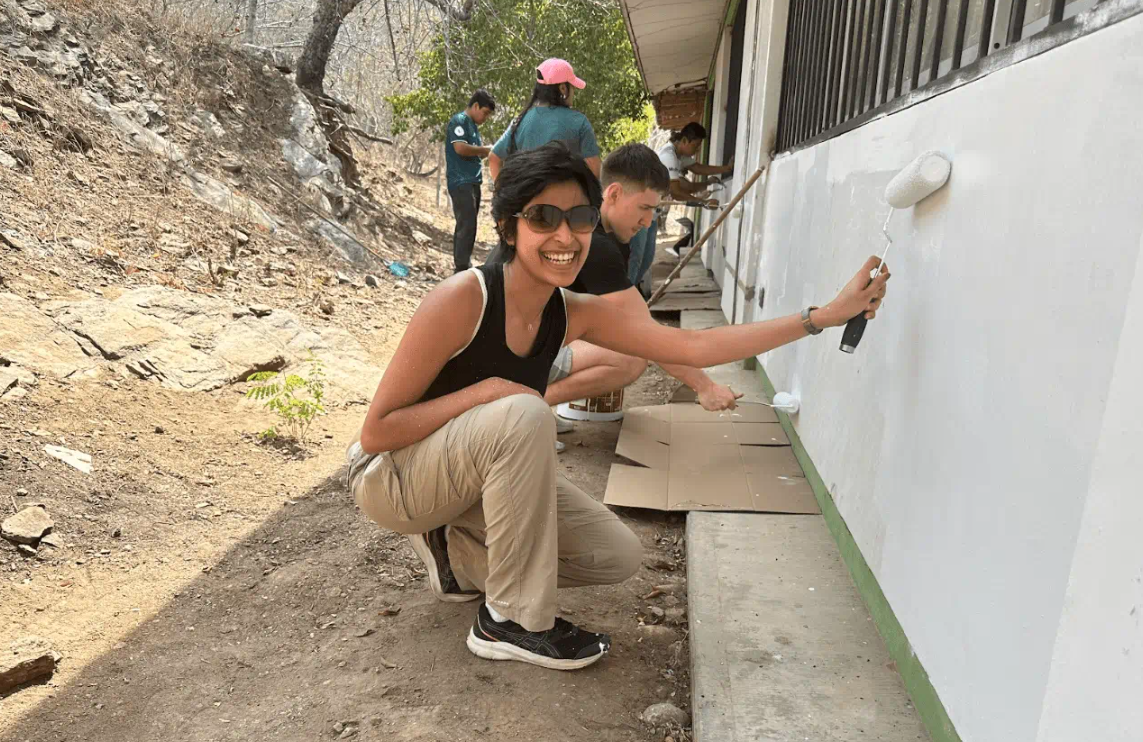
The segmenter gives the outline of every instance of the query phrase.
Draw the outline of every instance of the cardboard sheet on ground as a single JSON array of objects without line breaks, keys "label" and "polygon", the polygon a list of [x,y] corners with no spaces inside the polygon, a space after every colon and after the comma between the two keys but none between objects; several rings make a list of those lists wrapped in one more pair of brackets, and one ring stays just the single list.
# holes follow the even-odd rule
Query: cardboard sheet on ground
[{"label": "cardboard sheet on ground", "polygon": [[736,410],[713,414],[692,403],[673,404],[626,409],[616,453],[643,466],[612,464],[604,503],[612,505],[669,511],[712,510],[816,514],[820,512],[811,489],[793,453],[788,440],[771,407],[755,404],[740,404]]}]

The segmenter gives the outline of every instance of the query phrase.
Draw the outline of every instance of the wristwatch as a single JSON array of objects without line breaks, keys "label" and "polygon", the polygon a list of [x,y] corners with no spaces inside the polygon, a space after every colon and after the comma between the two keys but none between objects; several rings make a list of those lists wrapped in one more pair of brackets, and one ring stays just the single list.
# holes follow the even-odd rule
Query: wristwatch
[{"label": "wristwatch", "polygon": [[809,335],[816,335],[821,333],[823,329],[816,326],[811,322],[810,315],[811,311],[820,308],[816,306],[808,306],[801,314],[802,325]]}]

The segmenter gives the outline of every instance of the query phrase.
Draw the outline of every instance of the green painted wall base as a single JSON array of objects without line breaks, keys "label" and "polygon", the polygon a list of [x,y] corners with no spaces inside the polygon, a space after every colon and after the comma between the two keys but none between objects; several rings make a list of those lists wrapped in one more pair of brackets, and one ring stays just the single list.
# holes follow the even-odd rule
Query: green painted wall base
[{"label": "green painted wall base", "polygon": [[[919,659],[915,656],[901,626],[818,472],[787,415],[779,412],[778,417],[791,443],[795,454],[814,492],[825,520],[863,600],[887,646],[921,719],[935,742],[962,742]],[[760,363],[758,368],[766,393],[772,398],[776,390]]]}]

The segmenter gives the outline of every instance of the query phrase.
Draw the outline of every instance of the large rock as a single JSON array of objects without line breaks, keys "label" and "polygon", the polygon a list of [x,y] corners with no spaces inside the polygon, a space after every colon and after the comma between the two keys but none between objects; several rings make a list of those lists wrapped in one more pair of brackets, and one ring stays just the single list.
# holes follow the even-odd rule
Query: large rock
[{"label": "large rock", "polygon": [[0,536],[16,544],[36,545],[44,535],[50,532],[54,524],[47,512],[42,506],[32,506],[24,509],[4,520],[0,527]]},{"label": "large rock", "polygon": [[44,681],[52,675],[61,657],[53,650],[47,641],[38,637],[30,636],[13,641],[7,652],[0,654],[0,696],[32,683]]},{"label": "large rock", "polygon": [[219,181],[203,173],[188,169],[183,178],[184,182],[198,198],[237,219],[256,223],[271,232],[277,231],[278,223],[261,205],[249,198],[231,189]]},{"label": "large rock", "polygon": [[14,364],[36,374],[65,378],[94,367],[94,362],[85,355],[76,339],[30,302],[14,294],[0,293],[0,363]]},{"label": "large rock", "polygon": [[139,378],[155,380],[175,390],[208,391],[242,380],[256,370],[279,370],[303,361],[312,352],[324,361],[330,382],[359,396],[370,394],[381,372],[371,364],[364,348],[350,334],[336,328],[323,329],[320,333],[308,328],[292,312],[262,308],[257,315],[225,300],[152,285],[126,292],[111,302],[100,297],[58,306],[60,323],[88,340],[105,358],[122,363],[123,367]]}]

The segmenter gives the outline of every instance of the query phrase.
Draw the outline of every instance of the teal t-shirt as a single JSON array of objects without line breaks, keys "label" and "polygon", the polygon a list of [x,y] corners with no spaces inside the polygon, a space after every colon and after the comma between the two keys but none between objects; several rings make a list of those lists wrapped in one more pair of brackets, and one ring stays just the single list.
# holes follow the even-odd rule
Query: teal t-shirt
[{"label": "teal t-shirt", "polygon": [[[518,126],[515,143],[517,152],[537,148],[555,140],[563,141],[573,153],[584,159],[600,156],[600,150],[592,127],[586,116],[580,112],[564,106],[533,106],[526,114]],[[512,127],[508,128],[494,146],[493,152],[503,160],[510,155],[509,149]]]},{"label": "teal t-shirt", "polygon": [[475,122],[463,111],[452,116],[447,125],[445,141],[445,154],[448,189],[466,185],[482,183],[482,172],[481,157],[463,157],[456,152],[453,143],[459,141],[475,146],[482,146],[482,141]]}]

